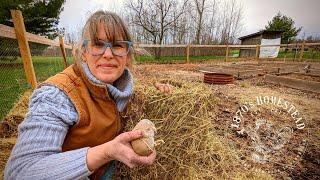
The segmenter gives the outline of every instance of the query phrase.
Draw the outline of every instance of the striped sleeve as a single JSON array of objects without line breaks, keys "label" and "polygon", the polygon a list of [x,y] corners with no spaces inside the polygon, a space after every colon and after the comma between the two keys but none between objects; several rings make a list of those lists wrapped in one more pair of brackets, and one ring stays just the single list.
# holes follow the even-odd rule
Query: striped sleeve
[{"label": "striped sleeve", "polygon": [[83,148],[66,152],[62,152],[62,145],[66,135],[70,126],[74,125],[78,120],[78,115],[73,104],[64,92],[53,86],[43,86],[40,88],[35,90],[30,100],[29,106],[29,110],[24,121],[19,126],[18,130],[19,132],[17,142],[6,165],[4,179],[10,180],[13,179],[80,179],[86,179],[91,173],[87,167],[86,160],[86,156],[88,148]]}]

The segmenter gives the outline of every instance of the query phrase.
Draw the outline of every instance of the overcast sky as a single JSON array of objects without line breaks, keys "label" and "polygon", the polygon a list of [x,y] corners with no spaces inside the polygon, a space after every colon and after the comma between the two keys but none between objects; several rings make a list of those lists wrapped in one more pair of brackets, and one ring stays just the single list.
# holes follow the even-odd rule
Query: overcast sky
[{"label": "overcast sky", "polygon": [[[244,35],[256,32],[264,28],[267,24],[279,11],[284,14],[292,18],[295,22],[296,27],[303,26],[302,32],[298,35],[301,37],[311,35],[320,37],[320,0],[241,0],[243,5],[244,15],[243,23],[244,27],[243,31],[240,35]],[[66,0],[63,10],[60,15],[60,20],[59,27],[64,27],[68,31],[77,31],[81,28],[89,14],[97,10],[102,9],[121,13],[118,7],[122,6],[124,0]]]}]

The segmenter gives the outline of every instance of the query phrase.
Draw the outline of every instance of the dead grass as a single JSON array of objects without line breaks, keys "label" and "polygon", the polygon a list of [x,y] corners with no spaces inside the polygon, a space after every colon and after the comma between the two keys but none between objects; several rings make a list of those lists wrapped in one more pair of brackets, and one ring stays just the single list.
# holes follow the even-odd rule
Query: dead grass
[{"label": "dead grass", "polygon": [[28,109],[29,98],[32,92],[31,90],[27,91],[22,95],[21,96],[15,104],[14,106],[5,117],[1,123],[0,121],[0,136],[1,138],[8,137],[16,137],[17,135],[17,129],[18,125],[22,122],[25,117],[26,113],[27,113]]},{"label": "dead grass", "polygon": [[12,149],[16,141],[16,138],[12,137],[14,138],[1,138],[0,141],[0,179],[2,179],[4,175],[2,174],[5,172],[3,172],[7,161],[10,155]]},{"label": "dead grass", "polygon": [[212,117],[218,110],[217,103],[222,100],[218,98],[211,92],[211,88],[204,84],[195,82],[191,83],[180,81],[174,84],[182,83],[181,87],[176,87],[175,91],[171,94],[163,94],[158,92],[154,87],[137,82],[136,91],[132,101],[131,108],[125,116],[127,121],[126,130],[131,130],[139,120],[147,118],[154,122],[157,129],[156,140],[163,140],[165,143],[157,147],[157,159],[154,165],[147,167],[142,167],[131,169],[122,164],[119,167],[121,176],[134,179],[233,179],[237,178],[241,179],[272,178],[266,173],[256,173],[256,169],[243,167],[236,153],[228,145],[228,141],[214,133],[212,123]]}]

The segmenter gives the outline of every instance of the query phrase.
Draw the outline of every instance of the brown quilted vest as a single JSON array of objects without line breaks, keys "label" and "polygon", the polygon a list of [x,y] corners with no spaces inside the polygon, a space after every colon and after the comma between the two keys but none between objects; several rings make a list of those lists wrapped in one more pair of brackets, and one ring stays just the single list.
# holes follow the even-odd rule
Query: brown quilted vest
[{"label": "brown quilted vest", "polygon": [[[69,130],[66,136],[62,147],[62,151],[67,151],[87,147],[91,147],[99,145],[111,140],[117,135],[118,135],[121,129],[121,123],[119,114],[114,101],[111,99],[106,87],[98,84],[93,84],[87,77],[80,66],[80,62],[77,62],[70,66],[60,73],[46,80],[43,84],[48,84],[55,85],[66,93],[74,105],[78,113],[79,117],[78,123],[72,126]],[[104,172],[105,166],[102,167],[89,177],[92,179],[98,179]]]}]

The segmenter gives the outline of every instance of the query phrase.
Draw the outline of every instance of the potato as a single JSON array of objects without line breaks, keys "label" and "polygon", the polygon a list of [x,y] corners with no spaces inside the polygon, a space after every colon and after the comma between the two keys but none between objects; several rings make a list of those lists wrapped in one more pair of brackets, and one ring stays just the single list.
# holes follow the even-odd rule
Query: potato
[{"label": "potato", "polygon": [[156,129],[154,123],[147,119],[141,119],[136,125],[133,130],[140,130],[144,132],[144,137],[131,141],[131,144],[135,153],[136,153],[142,156],[146,156],[150,155],[153,151],[155,146],[154,137]]}]

